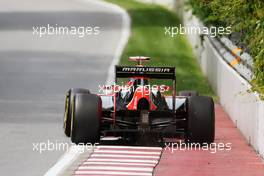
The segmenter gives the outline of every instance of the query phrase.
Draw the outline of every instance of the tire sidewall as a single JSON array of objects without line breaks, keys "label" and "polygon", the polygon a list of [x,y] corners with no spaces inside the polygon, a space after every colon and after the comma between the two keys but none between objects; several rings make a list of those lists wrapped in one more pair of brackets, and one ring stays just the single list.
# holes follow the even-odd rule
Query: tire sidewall
[{"label": "tire sidewall", "polygon": [[90,94],[90,91],[88,89],[78,88],[71,88],[73,89],[69,89],[66,94],[65,103],[64,121],[63,128],[64,128],[64,132],[67,137],[70,137],[71,133],[71,119],[72,119],[71,115],[72,105],[74,97],[77,93],[88,94]]}]

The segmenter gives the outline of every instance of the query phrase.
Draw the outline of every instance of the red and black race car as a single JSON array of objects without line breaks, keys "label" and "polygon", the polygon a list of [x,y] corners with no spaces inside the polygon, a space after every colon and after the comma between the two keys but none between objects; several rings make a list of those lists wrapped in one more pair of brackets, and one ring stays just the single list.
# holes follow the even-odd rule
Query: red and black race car
[{"label": "red and black race car", "polygon": [[[108,138],[119,139],[127,141],[131,141],[136,144],[141,137],[146,135],[150,138],[161,139],[169,137],[183,137],[187,142],[208,143],[214,142],[215,127],[214,103],[212,97],[203,96],[199,96],[196,91],[180,91],[176,97],[176,84],[175,67],[151,67],[143,66],[142,62],[150,59],[147,57],[130,57],[129,60],[138,62],[136,66],[115,66],[115,84],[110,86],[105,86],[103,94],[92,94],[88,89],[75,88],[68,91],[66,97],[64,121],[64,132],[75,144],[84,143],[95,143]],[[154,84],[157,79],[171,80],[172,86]],[[127,84],[118,85],[119,81],[124,79],[128,79]]]}]

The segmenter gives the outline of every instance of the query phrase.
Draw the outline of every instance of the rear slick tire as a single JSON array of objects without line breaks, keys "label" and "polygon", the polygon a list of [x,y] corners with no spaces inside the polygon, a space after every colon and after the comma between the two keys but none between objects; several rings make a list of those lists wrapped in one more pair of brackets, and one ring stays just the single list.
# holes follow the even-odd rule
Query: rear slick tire
[{"label": "rear slick tire", "polygon": [[101,99],[99,96],[92,94],[76,94],[73,101],[72,110],[71,134],[71,139],[73,143],[78,144],[85,144],[89,143],[93,144],[99,142],[100,138],[100,120],[102,112],[102,104]]},{"label": "rear slick tire", "polygon": [[209,144],[213,142],[214,142],[215,134],[215,118],[214,103],[212,98],[211,97],[201,96],[191,96],[193,97],[188,97],[187,104],[188,117],[187,118],[187,142],[194,143],[201,143],[199,144],[205,143]]},{"label": "rear slick tire", "polygon": [[64,132],[67,137],[70,137],[71,131],[71,111],[72,103],[74,96],[78,93],[86,94],[90,94],[90,91],[88,89],[76,88],[72,88],[74,89],[69,89],[66,94],[65,103],[64,119],[63,126]]}]

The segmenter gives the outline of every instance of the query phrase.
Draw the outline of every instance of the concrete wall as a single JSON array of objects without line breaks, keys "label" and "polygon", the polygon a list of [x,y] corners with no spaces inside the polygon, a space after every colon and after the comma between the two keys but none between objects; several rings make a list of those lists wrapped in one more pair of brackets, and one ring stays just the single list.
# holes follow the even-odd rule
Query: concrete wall
[{"label": "concrete wall", "polygon": [[[234,123],[244,136],[249,144],[253,146],[256,151],[264,158],[264,102],[260,100],[258,94],[249,91],[250,89],[250,84],[244,79],[232,68],[225,62],[222,55],[220,55],[218,51],[222,50],[221,44],[212,38],[202,37],[197,34],[195,35],[186,35],[193,48],[194,53],[197,57],[198,60],[205,75],[207,75],[209,81],[214,91],[219,97],[220,103],[228,114]],[[167,0],[166,3],[169,4],[169,8],[173,9],[181,18],[185,26],[202,26],[203,24],[194,16],[193,16],[191,11],[187,11],[183,4],[183,0]],[[164,5],[164,0],[155,0],[155,2]]]},{"label": "concrete wall", "polygon": [[202,60],[201,65],[203,72],[207,75],[208,79],[217,95],[219,96],[220,102],[223,107],[239,130],[240,130],[248,142],[248,143],[252,145],[257,152],[259,152],[264,158],[264,105],[263,101],[260,101],[258,95],[254,93],[249,93],[250,87],[249,83],[239,76],[237,72],[232,69],[222,58],[218,53],[209,40],[206,38],[203,43],[204,47],[202,54]]}]

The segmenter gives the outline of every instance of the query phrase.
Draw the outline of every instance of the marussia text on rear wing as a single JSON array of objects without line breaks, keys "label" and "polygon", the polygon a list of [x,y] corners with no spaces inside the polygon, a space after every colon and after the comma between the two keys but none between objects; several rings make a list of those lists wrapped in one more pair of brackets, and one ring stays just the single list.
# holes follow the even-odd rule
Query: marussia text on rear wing
[{"label": "marussia text on rear wing", "polygon": [[124,66],[116,66],[115,68],[115,72],[116,78],[126,78],[136,76],[134,77],[139,76],[146,77],[156,79],[170,79],[175,80],[175,67],[145,67]]}]

